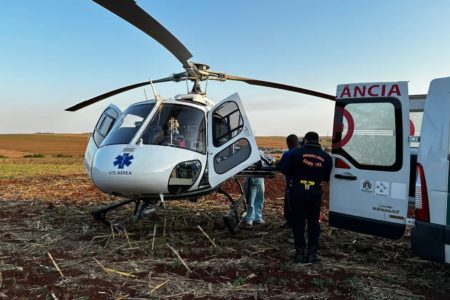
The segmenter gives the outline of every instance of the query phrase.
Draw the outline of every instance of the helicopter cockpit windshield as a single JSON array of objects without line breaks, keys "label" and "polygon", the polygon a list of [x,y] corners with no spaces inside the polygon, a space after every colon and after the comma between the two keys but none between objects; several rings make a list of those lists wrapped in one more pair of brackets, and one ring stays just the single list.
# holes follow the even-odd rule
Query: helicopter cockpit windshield
[{"label": "helicopter cockpit windshield", "polygon": [[153,145],[158,145],[176,147],[202,153],[206,153],[205,145],[206,139],[205,113],[201,110],[187,105],[171,104],[162,104],[144,132],[141,138],[142,144]]},{"label": "helicopter cockpit windshield", "polygon": [[155,102],[151,103],[146,102],[141,104],[133,105],[127,108],[116,123],[108,135],[103,142],[102,146],[120,144],[129,144],[135,135],[145,119],[150,113],[155,105]]}]

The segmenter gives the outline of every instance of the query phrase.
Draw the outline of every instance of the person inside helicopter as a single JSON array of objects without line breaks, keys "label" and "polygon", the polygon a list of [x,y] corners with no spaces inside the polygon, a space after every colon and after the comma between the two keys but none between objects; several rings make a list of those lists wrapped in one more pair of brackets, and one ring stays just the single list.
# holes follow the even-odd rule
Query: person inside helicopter
[{"label": "person inside helicopter", "polygon": [[181,148],[202,153],[206,152],[205,144],[206,138],[206,128],[205,115],[203,111],[187,105],[169,104],[163,104],[155,115],[142,135],[142,140],[143,144],[167,146]]},{"label": "person inside helicopter", "polygon": [[179,129],[180,125],[176,115],[175,114],[171,116],[170,116],[169,120],[166,123],[164,127],[164,131],[165,135],[164,143],[171,146],[179,146],[179,142],[181,137]]}]

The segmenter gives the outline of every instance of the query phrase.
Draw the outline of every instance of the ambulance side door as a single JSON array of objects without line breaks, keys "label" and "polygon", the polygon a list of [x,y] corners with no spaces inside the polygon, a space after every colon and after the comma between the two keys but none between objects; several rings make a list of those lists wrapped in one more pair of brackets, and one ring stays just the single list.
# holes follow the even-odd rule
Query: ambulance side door
[{"label": "ambulance side door", "polygon": [[393,83],[371,83],[342,85],[338,86],[333,133],[332,154],[334,167],[330,179],[330,209],[329,222],[331,226],[373,235],[394,239],[400,238],[404,233],[408,207],[408,197],[410,168],[409,129],[409,103],[407,82],[395,82]]},{"label": "ambulance side door", "polygon": [[214,187],[260,160],[260,156],[257,144],[241,101],[237,93],[235,93],[214,106],[208,113],[208,176],[211,187]]},{"label": "ambulance side door", "polygon": [[98,120],[93,132],[90,137],[85,153],[84,160],[86,170],[89,176],[91,176],[91,169],[94,156],[96,152],[101,145],[103,141],[109,133],[122,112],[116,105],[110,104],[103,112]]}]

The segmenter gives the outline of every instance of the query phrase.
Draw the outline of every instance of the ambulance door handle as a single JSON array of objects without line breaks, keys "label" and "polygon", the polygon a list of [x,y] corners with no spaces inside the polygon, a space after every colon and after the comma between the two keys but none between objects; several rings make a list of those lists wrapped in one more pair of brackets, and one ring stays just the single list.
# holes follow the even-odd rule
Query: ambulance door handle
[{"label": "ambulance door handle", "polygon": [[357,177],[351,174],[335,174],[335,178],[339,179],[352,180],[356,180],[357,178]]}]

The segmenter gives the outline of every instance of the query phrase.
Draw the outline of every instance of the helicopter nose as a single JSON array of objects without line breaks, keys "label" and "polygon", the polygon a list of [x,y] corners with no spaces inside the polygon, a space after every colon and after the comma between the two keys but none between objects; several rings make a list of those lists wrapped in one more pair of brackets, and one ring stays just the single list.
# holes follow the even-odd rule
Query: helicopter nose
[{"label": "helicopter nose", "polygon": [[152,194],[167,193],[167,183],[170,171],[165,169],[160,161],[152,159],[150,154],[143,156],[142,153],[136,153],[135,148],[127,148],[122,145],[113,145],[100,148],[95,155],[93,164],[92,177],[95,184],[100,190],[108,193],[131,196],[141,194]]},{"label": "helicopter nose", "polygon": [[201,154],[186,150],[168,147],[150,145],[131,147],[124,145],[110,145],[99,148],[96,153],[93,161],[92,178],[96,186],[105,193],[115,194],[132,197],[170,193],[169,188],[169,183],[172,172],[179,163],[186,160],[188,156],[197,157]]}]

